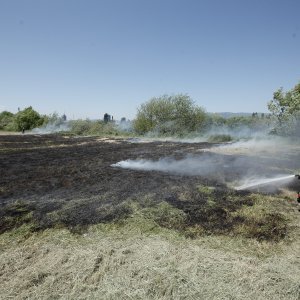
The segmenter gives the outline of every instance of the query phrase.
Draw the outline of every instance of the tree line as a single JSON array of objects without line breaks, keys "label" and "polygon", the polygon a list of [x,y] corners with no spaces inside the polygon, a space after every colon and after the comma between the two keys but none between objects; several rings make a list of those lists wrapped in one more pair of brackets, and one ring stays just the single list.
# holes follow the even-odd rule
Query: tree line
[{"label": "tree line", "polygon": [[4,111],[0,113],[0,130],[13,131],[31,130],[31,129],[42,126],[42,125],[47,123],[49,121],[49,117],[45,115],[41,115],[30,106],[22,110],[20,110],[15,114],[12,113],[7,111]]},{"label": "tree line", "polygon": [[[160,97],[155,97],[140,105],[137,111],[137,115],[132,124],[131,132],[142,135],[151,133],[160,136],[184,136],[194,133],[200,134],[215,128],[219,128],[238,129],[242,127],[246,127],[252,130],[257,130],[268,129],[271,134],[283,135],[300,136],[300,82],[295,87],[285,93],[282,88],[274,92],[272,100],[268,102],[267,106],[269,110],[270,114],[263,114],[253,113],[249,116],[234,116],[229,118],[225,118],[217,114],[207,113],[204,108],[199,106],[192,100],[190,96],[184,94],[172,95],[164,95]],[[17,112],[16,114],[6,111],[0,112],[0,130],[15,131],[30,130],[52,122],[56,122],[60,119],[57,114],[48,115],[41,115],[30,106]],[[97,134],[97,131],[104,131],[98,133],[112,133],[117,135],[119,129],[112,124],[105,124],[101,121],[79,120],[70,122],[71,128],[75,133],[84,134],[88,133]]]}]

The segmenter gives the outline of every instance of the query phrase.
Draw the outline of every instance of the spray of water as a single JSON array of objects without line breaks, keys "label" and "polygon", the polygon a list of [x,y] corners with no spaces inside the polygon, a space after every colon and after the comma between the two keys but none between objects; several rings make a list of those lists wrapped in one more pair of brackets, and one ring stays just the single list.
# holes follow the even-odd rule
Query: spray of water
[{"label": "spray of water", "polygon": [[[171,157],[166,157],[155,161],[153,160],[142,159],[132,160],[124,160],[112,165],[112,167],[115,167],[127,169],[147,171],[159,171],[178,175],[199,176],[204,176],[220,180],[224,182],[228,176],[232,179],[231,174],[235,173],[239,175],[239,180],[233,187],[237,190],[250,189],[257,186],[266,186],[271,187],[275,182],[277,187],[279,185],[285,185],[295,178],[295,175],[278,175],[271,178],[259,177],[257,168],[252,161],[245,157],[235,158],[205,152],[199,155],[187,155],[181,159],[175,159]],[[243,170],[246,170],[245,173],[239,173]]]},{"label": "spray of water", "polygon": [[257,179],[250,180],[242,185],[235,188],[237,190],[241,190],[250,189],[254,187],[260,186],[273,184],[274,183],[281,182],[283,183],[295,178],[295,175],[287,175],[289,176],[284,176],[272,178],[270,179],[271,178],[265,179],[267,178],[259,179],[255,178]]},{"label": "spray of water", "polygon": [[[144,159],[130,160],[125,160],[112,165],[116,167],[137,170],[167,172],[173,174],[195,176],[205,176],[209,178],[219,180],[238,190],[249,189],[253,188],[257,186],[270,190],[275,189],[279,186],[289,185],[292,181],[295,175],[289,175],[278,170],[285,170],[289,173],[295,171],[300,170],[299,160],[300,146],[299,140],[291,140],[287,138],[268,136],[264,137],[262,136],[246,140],[241,140],[237,142],[223,144],[210,148],[198,150],[196,145],[191,147],[195,150],[194,154],[187,154],[180,159],[170,158],[162,158],[158,160],[148,160]],[[185,139],[181,141],[177,140],[167,140],[174,142],[182,142],[186,143],[199,142],[199,140],[193,140]],[[131,142],[152,142],[154,139],[135,139]]]}]

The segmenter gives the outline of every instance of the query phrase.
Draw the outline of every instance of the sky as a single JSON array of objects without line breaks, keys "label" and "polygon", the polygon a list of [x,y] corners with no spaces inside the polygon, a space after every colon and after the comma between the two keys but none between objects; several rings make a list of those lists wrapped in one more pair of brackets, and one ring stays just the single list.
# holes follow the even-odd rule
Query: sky
[{"label": "sky", "polygon": [[285,91],[294,87],[300,80],[300,0],[109,0],[0,0],[0,111],[7,110],[12,112],[31,106],[42,114],[65,113],[68,118],[101,119],[106,112],[117,118],[133,119],[139,106],[154,97],[165,95],[188,94],[200,106],[208,112],[267,112],[267,102],[271,100],[274,92],[282,86]]}]

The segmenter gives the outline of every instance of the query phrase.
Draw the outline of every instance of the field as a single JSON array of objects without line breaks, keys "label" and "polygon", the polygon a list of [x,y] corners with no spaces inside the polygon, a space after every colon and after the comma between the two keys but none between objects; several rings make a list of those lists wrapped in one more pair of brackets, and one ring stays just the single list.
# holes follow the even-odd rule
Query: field
[{"label": "field", "polygon": [[[257,176],[271,177],[275,174],[291,175],[300,170],[300,149],[298,144],[281,144],[280,148],[257,142],[254,152],[251,144],[237,145],[199,142],[187,143],[176,141],[64,136],[58,135],[0,135],[0,142],[0,299],[7,299],[195,299],[300,299],[300,218],[296,198],[300,183],[296,178],[283,185],[261,186],[251,190],[237,190],[233,188],[243,180]],[[126,162],[129,168],[123,168],[122,161]]]}]

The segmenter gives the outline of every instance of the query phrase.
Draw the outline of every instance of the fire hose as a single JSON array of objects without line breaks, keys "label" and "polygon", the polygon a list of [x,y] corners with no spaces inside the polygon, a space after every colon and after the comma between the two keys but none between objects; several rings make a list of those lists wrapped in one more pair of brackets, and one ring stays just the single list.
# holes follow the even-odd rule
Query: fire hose
[{"label": "fire hose", "polygon": [[[300,192],[298,192],[297,195],[297,201],[300,205]],[[300,175],[298,174],[294,176],[297,177],[300,181]]]}]

